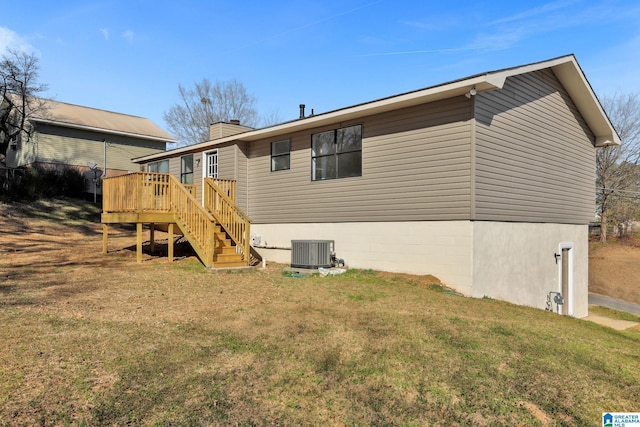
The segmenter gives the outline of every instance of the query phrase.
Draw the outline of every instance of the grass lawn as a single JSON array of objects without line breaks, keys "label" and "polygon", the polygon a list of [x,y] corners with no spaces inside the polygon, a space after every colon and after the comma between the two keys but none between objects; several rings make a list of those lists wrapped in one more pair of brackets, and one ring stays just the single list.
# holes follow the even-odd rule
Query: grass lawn
[{"label": "grass lawn", "polygon": [[270,264],[265,270],[208,273],[193,256],[169,264],[165,258],[146,255],[142,265],[135,263],[135,232],[123,227],[109,237],[110,254],[101,255],[101,230],[93,205],[68,200],[44,202],[37,206],[0,205],[0,344],[0,425],[419,425],[601,425],[602,411],[640,411],[640,330],[616,331],[593,323],[489,299],[464,298],[444,289],[429,277],[351,270],[340,276],[298,278],[284,276],[281,265]]}]

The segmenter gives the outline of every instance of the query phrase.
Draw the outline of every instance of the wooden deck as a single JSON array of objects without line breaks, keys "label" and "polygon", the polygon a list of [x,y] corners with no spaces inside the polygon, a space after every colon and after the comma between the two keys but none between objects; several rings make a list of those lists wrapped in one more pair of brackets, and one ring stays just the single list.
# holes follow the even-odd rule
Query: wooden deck
[{"label": "wooden deck", "polygon": [[103,181],[103,253],[107,252],[109,224],[122,223],[136,224],[137,262],[142,263],[142,234],[144,224],[149,224],[151,231],[151,243],[154,243],[154,230],[157,224],[165,224],[169,237],[169,259],[173,260],[175,234],[179,233],[185,236],[205,266],[209,268],[225,268],[245,266],[249,265],[251,257],[250,237],[250,219],[234,204],[235,182],[230,180],[220,180],[206,179],[204,184],[205,206],[200,205],[194,196],[196,188],[192,185],[182,185],[173,175],[153,173],[134,173],[117,177],[107,178]]}]

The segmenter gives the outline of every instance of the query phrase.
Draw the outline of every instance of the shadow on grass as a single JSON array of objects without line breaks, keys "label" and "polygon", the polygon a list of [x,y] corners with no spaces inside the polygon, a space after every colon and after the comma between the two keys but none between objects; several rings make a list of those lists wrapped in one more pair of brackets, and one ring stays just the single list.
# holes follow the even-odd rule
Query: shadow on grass
[{"label": "shadow on grass", "polygon": [[[142,249],[143,254],[153,257],[162,258],[168,257],[168,249],[169,247],[167,238],[162,240],[156,240],[153,250],[153,252],[149,241],[143,242]],[[180,236],[175,238],[174,249],[174,257],[179,258],[198,256],[189,242],[185,238]],[[122,248],[122,250],[129,251],[135,253],[137,250],[137,245]]]}]

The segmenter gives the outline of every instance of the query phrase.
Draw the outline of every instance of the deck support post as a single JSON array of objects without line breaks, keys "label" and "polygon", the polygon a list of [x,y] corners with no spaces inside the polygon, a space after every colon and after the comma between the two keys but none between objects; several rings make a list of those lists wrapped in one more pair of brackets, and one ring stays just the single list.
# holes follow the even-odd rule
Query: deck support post
[{"label": "deck support post", "polygon": [[169,262],[173,262],[174,254],[174,224],[169,222],[168,227],[168,256]]},{"label": "deck support post", "polygon": [[150,226],[150,251],[152,254],[155,253],[155,223],[151,223]]},{"label": "deck support post", "polygon": [[143,224],[139,222],[136,224],[137,234],[137,263],[140,264],[142,263],[142,234]]},{"label": "deck support post", "polygon": [[103,243],[102,248],[103,254],[107,254],[108,248],[108,226],[107,224],[103,224]]}]

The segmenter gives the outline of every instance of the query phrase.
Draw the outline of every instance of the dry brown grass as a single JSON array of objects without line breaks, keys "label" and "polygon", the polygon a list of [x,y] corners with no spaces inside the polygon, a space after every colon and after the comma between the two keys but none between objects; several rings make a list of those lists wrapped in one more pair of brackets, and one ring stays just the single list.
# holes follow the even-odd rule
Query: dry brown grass
[{"label": "dry brown grass", "polygon": [[595,293],[612,297],[640,304],[640,239],[635,237],[630,237],[622,239],[613,239],[607,246],[595,242],[591,244],[589,263],[589,291]]},{"label": "dry brown grass", "polygon": [[266,270],[209,273],[191,256],[170,264],[165,258],[146,255],[142,265],[135,263],[134,229],[121,228],[110,235],[110,254],[101,255],[101,224],[81,218],[89,205],[67,201],[27,207],[0,205],[1,226],[0,341],[4,344],[0,359],[0,425],[402,425],[595,425],[602,411],[634,410],[640,396],[639,333],[611,331],[598,325],[487,299],[468,299],[443,291],[436,278],[353,270],[342,276],[297,278],[283,276],[281,265],[270,264]]}]

